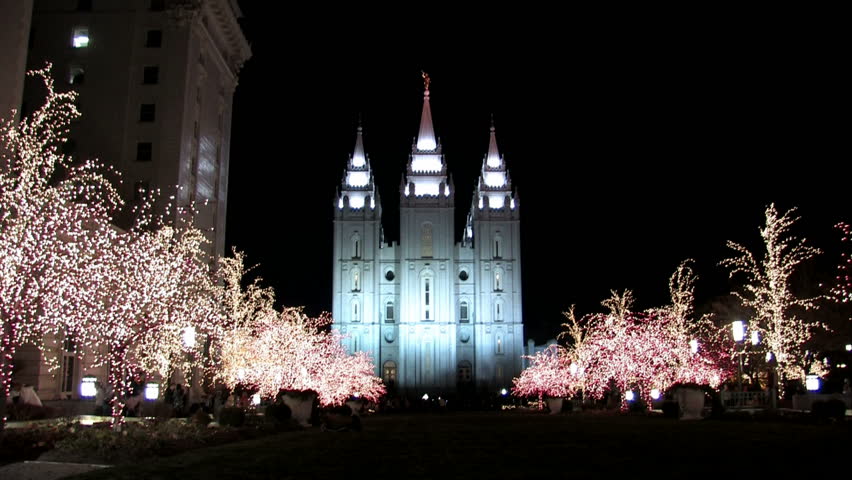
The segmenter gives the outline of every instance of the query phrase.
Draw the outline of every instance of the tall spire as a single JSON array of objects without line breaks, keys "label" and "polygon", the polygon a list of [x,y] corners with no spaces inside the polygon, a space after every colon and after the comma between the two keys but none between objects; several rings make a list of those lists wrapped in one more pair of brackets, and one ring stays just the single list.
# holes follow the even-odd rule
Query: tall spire
[{"label": "tall spire", "polygon": [[359,117],[359,123],[357,129],[357,133],[355,146],[353,151],[352,160],[352,166],[358,168],[363,167],[366,163],[366,157],[363,144],[362,133],[362,127],[361,122]]},{"label": "tall spire", "polygon": [[424,151],[434,151],[437,147],[437,142],[435,136],[432,122],[432,118],[429,99],[430,94],[429,89],[430,83],[430,79],[427,73],[423,70],[422,75],[424,82],[424,97],[423,108],[421,118],[420,128],[416,144],[417,150]]}]

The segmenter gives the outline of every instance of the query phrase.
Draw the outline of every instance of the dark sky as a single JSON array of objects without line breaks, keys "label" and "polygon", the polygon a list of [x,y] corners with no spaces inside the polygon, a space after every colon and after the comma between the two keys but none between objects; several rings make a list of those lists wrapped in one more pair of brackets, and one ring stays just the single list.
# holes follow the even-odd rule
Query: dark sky
[{"label": "dark sky", "polygon": [[849,78],[840,46],[829,31],[794,32],[754,25],[688,25],[675,29],[662,25],[622,28],[626,23],[527,24],[523,33],[510,23],[489,22],[490,28],[458,30],[454,25],[400,25],[393,31],[379,31],[355,21],[308,31],[277,2],[242,2],[244,27],[255,54],[242,71],[234,102],[227,240],[242,250],[286,305],[305,305],[311,314],[331,308],[333,196],[354,141],[358,115],[363,117],[365,146],[376,176],[384,209],[386,237],[398,240],[398,187],[419,122],[422,100],[421,68],[431,74],[433,122],[456,186],[457,237],[488,145],[489,116],[494,113],[499,145],[521,200],[523,292],[526,335],[540,342],[556,334],[563,310],[576,303],[579,313],[596,311],[611,289],[633,289],[640,309],[666,303],[668,278],[682,258],[695,258],[700,304],[731,291],[725,271],[715,265],[728,253],[724,245],[728,239],[757,247],[764,208],[772,201],[785,210],[796,205],[802,219],[794,231],[827,251],[800,282],[811,285],[830,275],[839,258],[839,237],[831,226],[849,216],[848,136]]}]

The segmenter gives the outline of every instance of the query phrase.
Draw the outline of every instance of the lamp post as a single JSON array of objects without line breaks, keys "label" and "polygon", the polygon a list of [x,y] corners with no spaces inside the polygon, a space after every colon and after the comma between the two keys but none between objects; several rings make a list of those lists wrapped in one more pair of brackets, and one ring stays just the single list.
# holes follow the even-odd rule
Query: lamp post
[{"label": "lamp post", "polygon": [[741,393],[743,389],[742,384],[743,367],[742,350],[743,340],[745,336],[745,327],[743,321],[737,320],[732,323],[732,331],[735,342],[739,345],[738,352],[739,361],[738,362],[738,384],[739,390]]}]

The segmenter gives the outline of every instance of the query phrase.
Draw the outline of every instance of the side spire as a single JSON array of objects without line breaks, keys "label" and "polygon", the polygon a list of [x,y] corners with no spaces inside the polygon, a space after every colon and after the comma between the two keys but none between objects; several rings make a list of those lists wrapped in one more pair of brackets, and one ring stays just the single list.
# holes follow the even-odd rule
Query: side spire
[{"label": "side spire", "polygon": [[495,128],[493,114],[492,114],[491,118],[490,135],[490,139],[488,151],[486,159],[486,163],[488,167],[493,168],[499,168],[502,163],[497,145]]},{"label": "side spire", "polygon": [[433,127],[430,103],[430,93],[429,88],[431,80],[426,72],[422,70],[422,76],[424,80],[424,99],[419,132],[416,144],[417,150],[424,151],[434,151],[437,147],[437,143]]}]

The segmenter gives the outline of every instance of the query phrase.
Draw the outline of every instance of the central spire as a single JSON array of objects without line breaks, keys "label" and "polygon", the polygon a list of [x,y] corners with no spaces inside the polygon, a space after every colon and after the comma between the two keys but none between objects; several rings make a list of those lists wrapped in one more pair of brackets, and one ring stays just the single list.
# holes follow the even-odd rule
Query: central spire
[{"label": "central spire", "polygon": [[417,150],[424,151],[433,151],[437,148],[437,144],[432,123],[432,118],[429,100],[430,92],[429,93],[430,80],[429,75],[423,70],[422,75],[424,82],[424,100],[420,128],[416,144]]}]

